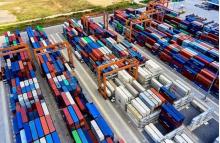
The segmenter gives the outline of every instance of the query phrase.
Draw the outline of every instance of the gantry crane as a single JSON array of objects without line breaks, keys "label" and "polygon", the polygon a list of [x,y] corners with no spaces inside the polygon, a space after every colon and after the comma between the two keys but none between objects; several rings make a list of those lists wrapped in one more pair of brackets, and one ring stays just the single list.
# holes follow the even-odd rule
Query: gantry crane
[{"label": "gantry crane", "polygon": [[146,26],[150,26],[152,21],[152,18],[150,18],[154,15],[156,15],[156,20],[162,22],[163,20],[163,16],[164,18],[163,12],[156,9],[157,4],[158,5],[161,5],[167,7],[168,7],[168,0],[154,0],[150,1],[146,7],[146,10],[143,12],[141,14],[138,18],[134,19],[130,19],[126,21],[126,29],[127,29],[125,33],[125,35],[128,40],[128,41],[132,42],[132,35],[133,29],[133,25],[138,24],[144,24],[144,28],[146,28]]},{"label": "gantry crane", "polygon": [[[67,62],[70,62],[71,66],[74,67],[73,56],[72,57],[72,52],[70,44],[66,41],[62,41],[64,42],[54,44],[44,47],[38,48],[33,50],[35,58],[37,61],[38,65],[41,65],[40,61],[39,60],[38,55],[46,54],[47,53],[51,53],[53,52],[62,50],[67,49],[68,59],[70,60]],[[44,73],[41,71],[43,71],[41,66],[40,67],[41,73]],[[76,75],[75,74],[74,71],[72,74]],[[45,51],[47,50],[45,49],[51,49],[49,50]]]},{"label": "gantry crane", "polygon": [[[100,93],[104,98],[105,99],[109,98],[108,97],[106,87],[107,89],[106,81],[108,76],[115,74],[119,71],[123,70],[127,70],[131,73],[136,80],[138,76],[138,69],[139,61],[136,59],[134,58],[130,59],[124,58],[117,61],[114,61],[100,66],[95,70],[97,70],[98,80],[98,90]],[[104,73],[103,72],[104,69],[113,65],[117,65],[118,64],[122,64],[125,66],[119,67],[118,68],[108,72]]]},{"label": "gantry crane", "polygon": [[[0,48],[0,58],[4,57],[4,56],[16,54],[21,52],[25,52],[26,51],[28,55],[30,61],[33,67],[34,67],[34,66],[31,53],[29,48],[27,44],[23,43],[20,44],[15,46],[11,46],[4,48]],[[3,74],[3,70],[0,69],[0,81],[2,78]]]},{"label": "gantry crane", "polygon": [[92,13],[86,14],[81,17],[81,20],[83,27],[87,34],[89,34],[89,20],[90,18],[99,17],[103,17],[103,20],[104,28],[108,30],[108,13],[104,12],[104,13],[99,14],[101,13]]}]

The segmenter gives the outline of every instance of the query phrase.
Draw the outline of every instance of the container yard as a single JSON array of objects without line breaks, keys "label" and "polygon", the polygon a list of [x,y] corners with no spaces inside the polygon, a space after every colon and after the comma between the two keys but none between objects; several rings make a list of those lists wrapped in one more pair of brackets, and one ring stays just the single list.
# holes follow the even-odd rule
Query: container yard
[{"label": "container yard", "polygon": [[6,31],[0,38],[0,84],[1,94],[0,105],[2,117],[0,132],[3,137],[3,142],[12,143],[132,143],[218,143],[219,141],[219,27],[214,25],[205,14],[204,18],[202,14],[186,12],[193,6],[187,7],[183,16],[174,7],[176,2],[170,2],[166,0],[152,0],[139,9],[116,9],[111,13],[88,13],[79,18],[68,19],[61,24],[49,27],[35,26],[26,27],[24,31]]}]

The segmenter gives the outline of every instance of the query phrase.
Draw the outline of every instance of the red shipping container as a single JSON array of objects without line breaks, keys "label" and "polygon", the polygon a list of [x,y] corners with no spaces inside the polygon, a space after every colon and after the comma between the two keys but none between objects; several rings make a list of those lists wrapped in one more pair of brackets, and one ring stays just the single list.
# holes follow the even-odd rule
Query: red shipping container
[{"label": "red shipping container", "polygon": [[101,59],[104,54],[98,49],[94,49],[93,48],[92,53],[99,61]]},{"label": "red shipping container", "polygon": [[163,52],[161,52],[159,56],[159,57],[162,61],[170,63],[171,60],[172,62],[172,57],[167,54]]},{"label": "red shipping container", "polygon": [[67,108],[63,108],[63,110],[62,108],[63,114],[67,123],[68,127],[70,128],[74,127],[74,123],[69,112]]},{"label": "red shipping container", "polygon": [[122,139],[119,139],[118,143],[124,143],[126,142]]},{"label": "red shipping container", "polygon": [[29,70],[33,70],[33,68],[31,62],[27,62],[28,68]]},{"label": "red shipping container", "polygon": [[107,138],[106,139],[107,143],[114,143],[112,139],[109,137]]},{"label": "red shipping container", "polygon": [[16,89],[18,95],[21,94],[22,94],[21,87],[19,86],[17,86]]},{"label": "red shipping container", "polygon": [[93,60],[92,61],[96,62],[98,60],[92,53],[90,55],[89,53],[89,57]]},{"label": "red shipping container", "polygon": [[24,66],[22,62],[23,61],[18,61],[20,69],[22,72],[24,70]]},{"label": "red shipping container", "polygon": [[83,112],[87,111],[86,110],[85,106],[84,106],[79,97],[75,97],[76,104],[78,105],[79,109]]},{"label": "red shipping container", "polygon": [[76,114],[80,122],[80,125],[83,126],[84,124],[84,118],[81,112],[76,104],[72,105],[72,107],[73,107]]},{"label": "red shipping container", "polygon": [[29,57],[28,52],[24,51],[24,53],[23,51],[25,59],[29,59]]},{"label": "red shipping container", "polygon": [[210,80],[214,80],[215,78],[215,74],[207,69],[202,69],[200,72],[200,74],[204,76],[208,79]]},{"label": "red shipping container", "polygon": [[49,129],[50,133],[54,132],[56,130],[54,126],[53,122],[50,115],[46,115],[45,118]]},{"label": "red shipping container", "polygon": [[88,58],[89,56],[85,51],[81,50],[80,52],[82,56],[83,57]]},{"label": "red shipping container", "polygon": [[178,68],[182,69],[183,67],[183,65],[174,60],[172,60],[172,64],[177,66]]},{"label": "red shipping container", "polygon": [[199,75],[198,73],[195,79],[195,81],[201,85],[205,88],[207,89],[211,86],[212,82],[212,81],[208,79],[204,76],[199,73]]},{"label": "red shipping container", "polygon": [[62,99],[62,103],[66,104],[64,106],[66,107],[70,105],[70,102],[67,97],[65,93],[63,91],[61,94]]},{"label": "red shipping container", "polygon": [[20,112],[21,106],[19,102],[16,102],[16,112]]},{"label": "red shipping container", "polygon": [[29,100],[33,100],[34,99],[32,95],[32,94],[31,90],[30,92],[27,92],[27,96]]},{"label": "red shipping container", "polygon": [[46,135],[50,133],[46,120],[44,116],[40,117],[41,124],[45,135]]},{"label": "red shipping container", "polygon": [[23,107],[21,107],[20,110],[22,118],[23,123],[29,122],[28,121],[28,119],[25,108]]},{"label": "red shipping container", "polygon": [[74,90],[74,95],[75,97],[79,95],[81,93],[81,89],[79,85],[77,85],[76,88],[75,92]]},{"label": "red shipping container", "polygon": [[182,74],[183,75],[190,80],[192,80],[192,82],[195,78],[195,75],[193,75],[184,68],[183,67]]},{"label": "red shipping container", "polygon": [[97,139],[96,138],[91,130],[88,130],[88,135],[89,133],[90,139],[91,139],[93,143],[98,143]]},{"label": "red shipping container", "polygon": [[12,87],[16,87],[16,83],[15,79],[11,79],[11,81]]},{"label": "red shipping container", "polygon": [[150,88],[150,89],[162,102],[163,103],[167,102],[166,101],[166,99],[157,91],[153,88]]},{"label": "red shipping container", "polygon": [[44,115],[44,113],[40,102],[39,101],[35,103],[37,112],[38,112],[39,117],[45,116]]}]

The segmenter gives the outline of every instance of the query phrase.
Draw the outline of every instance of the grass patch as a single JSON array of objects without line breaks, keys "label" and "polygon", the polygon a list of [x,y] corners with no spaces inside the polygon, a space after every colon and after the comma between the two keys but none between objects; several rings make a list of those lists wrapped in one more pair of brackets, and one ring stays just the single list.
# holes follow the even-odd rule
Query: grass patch
[{"label": "grass patch", "polygon": [[76,11],[89,8],[90,8],[94,7],[88,3],[87,0],[12,0],[14,1],[9,1],[9,3],[7,3],[1,6],[0,7],[1,10],[7,10],[11,13],[16,16],[18,21],[20,21],[37,18],[44,17],[51,15],[62,13],[68,13],[66,12]]},{"label": "grass patch", "polygon": [[[21,30],[22,32],[28,26],[32,26],[41,25],[45,27],[46,26],[50,26],[54,25],[61,24],[65,21],[70,18],[79,18],[86,13],[77,13],[79,14],[75,14],[68,16],[63,16],[51,19],[42,19],[38,21],[34,22],[30,22],[23,24],[14,25],[6,26],[1,26],[0,29],[0,34],[1,34],[6,31],[13,31],[17,29]],[[95,6],[97,7],[92,7],[94,8],[93,12],[99,12],[101,13],[105,11],[106,12],[111,13],[116,10],[118,9],[122,9],[130,7],[131,8],[138,8],[143,7],[143,6],[136,4],[132,4],[128,2],[120,2],[116,4],[115,4],[105,7],[106,8]]]},{"label": "grass patch", "polygon": [[149,2],[151,0],[144,0],[140,1],[140,2],[145,4]]}]

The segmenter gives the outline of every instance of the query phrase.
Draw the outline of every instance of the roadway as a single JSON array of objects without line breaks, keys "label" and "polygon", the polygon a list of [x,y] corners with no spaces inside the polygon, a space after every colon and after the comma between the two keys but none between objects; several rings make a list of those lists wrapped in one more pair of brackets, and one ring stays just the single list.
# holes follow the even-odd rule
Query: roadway
[{"label": "roadway", "polygon": [[[98,93],[97,88],[98,90],[97,82],[95,82],[96,77],[94,75],[90,70],[85,63],[81,63],[77,59],[73,53],[74,62],[75,66],[75,71],[77,78],[79,81],[84,92],[86,97],[95,104],[111,128],[118,138],[122,138],[126,140],[129,143],[133,143],[133,142],[137,143],[142,142],[147,142],[142,134],[132,125],[127,117],[127,116],[117,105],[112,103],[108,100],[104,100],[104,98]],[[47,34],[48,34],[50,39],[52,39],[51,41],[55,43],[60,42],[64,39],[61,33],[52,33],[46,29]],[[68,58],[66,51],[63,51],[63,55],[67,60]]]},{"label": "roadway", "polygon": [[11,143],[15,142],[13,140],[14,136],[13,138],[12,123],[12,115],[10,111],[9,102],[9,90],[8,85],[4,84],[4,82],[2,81],[0,81],[0,109],[0,114],[2,118],[0,120],[0,126],[1,142],[4,143]]}]

